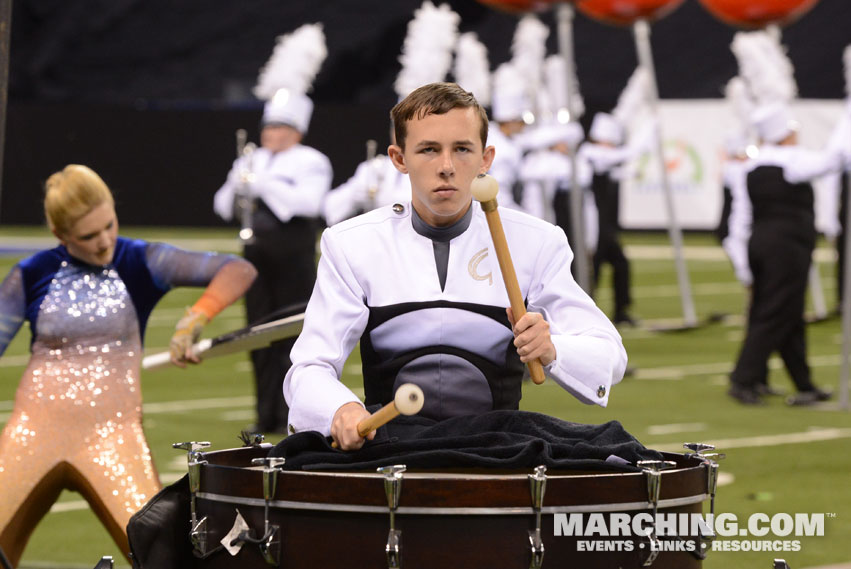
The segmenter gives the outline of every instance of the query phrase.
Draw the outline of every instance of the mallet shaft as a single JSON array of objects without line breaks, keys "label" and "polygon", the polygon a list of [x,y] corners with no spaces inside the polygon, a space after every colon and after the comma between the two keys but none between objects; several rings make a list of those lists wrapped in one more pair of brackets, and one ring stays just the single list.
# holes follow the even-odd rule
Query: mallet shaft
[{"label": "mallet shaft", "polygon": [[[519,320],[526,312],[525,306],[503,228],[497,208],[496,199],[481,203],[485,213],[501,272],[515,320]],[[534,384],[542,384],[545,380],[544,370],[538,358],[527,363]]]}]

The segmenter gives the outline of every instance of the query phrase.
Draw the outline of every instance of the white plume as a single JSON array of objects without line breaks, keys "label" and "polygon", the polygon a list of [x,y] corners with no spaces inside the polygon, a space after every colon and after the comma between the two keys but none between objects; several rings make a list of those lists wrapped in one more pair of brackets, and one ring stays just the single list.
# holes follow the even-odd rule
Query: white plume
[{"label": "white plume", "polygon": [[[585,111],[584,102],[579,91],[578,80],[574,72],[573,77],[568,77],[567,61],[560,55],[552,55],[545,59],[545,82],[550,111],[555,114],[563,109],[570,111],[570,120],[578,120]],[[571,108],[568,109],[568,85],[572,88]]]},{"label": "white plume", "polygon": [[634,119],[638,115],[647,109],[650,85],[650,79],[646,70],[639,66],[634,71],[623,90],[619,96],[617,103],[611,114],[624,126],[629,125]]},{"label": "white plume", "polygon": [[847,96],[851,99],[851,45],[847,45],[843,53],[843,57],[845,80],[845,87]]},{"label": "white plume", "polygon": [[260,100],[271,100],[278,90],[284,88],[303,94],[309,91],[316,76],[327,55],[327,51],[322,24],[304,24],[291,33],[277,37],[276,45],[271,56],[260,72],[254,93]]},{"label": "white plume", "polygon": [[491,98],[489,61],[486,47],[478,39],[474,32],[468,32],[461,35],[458,40],[456,51],[454,74],[457,83],[466,90],[472,92],[480,104],[489,107]]},{"label": "white plume", "polygon": [[736,76],[729,80],[725,87],[725,97],[731,108],[736,119],[741,125],[745,126],[749,124],[751,116],[755,108],[754,102],[751,98],[744,80],[740,77]]},{"label": "white plume", "polygon": [[399,60],[403,66],[395,82],[394,87],[398,97],[403,98],[423,85],[444,80],[451,67],[452,61],[452,50],[456,43],[460,16],[454,12],[445,3],[436,8],[429,0],[425,0],[420,8],[415,11],[414,17],[408,24],[407,33]]},{"label": "white plume", "polygon": [[739,75],[746,83],[750,95],[758,106],[775,102],[788,103],[797,96],[797,88],[794,78],[794,69],[783,47],[775,36],[765,31],[756,31],[752,32],[737,32],[730,47],[738,60]]},{"label": "white plume", "polygon": [[544,62],[546,55],[546,43],[549,33],[549,28],[545,25],[534,15],[528,14],[520,19],[516,28],[512,45],[512,57],[511,62],[514,66],[523,76],[525,80],[525,84],[531,99],[535,100],[535,95],[542,83]]}]

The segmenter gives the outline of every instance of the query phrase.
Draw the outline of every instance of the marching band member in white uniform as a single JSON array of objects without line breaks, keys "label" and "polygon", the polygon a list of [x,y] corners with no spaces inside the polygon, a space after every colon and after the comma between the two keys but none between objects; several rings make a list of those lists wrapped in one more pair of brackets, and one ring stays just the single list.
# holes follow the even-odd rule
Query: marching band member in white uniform
[{"label": "marching band member in white uniform", "polygon": [[346,360],[358,340],[361,344],[366,405],[388,403],[401,383],[414,382],[424,389],[426,403],[421,414],[436,419],[519,407],[524,362],[539,358],[549,376],[581,401],[606,406],[611,386],[621,380],[628,360],[617,330],[574,281],[569,270],[572,254],[562,230],[526,214],[501,208],[502,222],[528,312],[512,325],[509,305],[484,213],[471,199],[471,180],[490,169],[495,151],[487,146],[487,114],[471,94],[450,83],[436,83],[415,90],[391,111],[398,143],[387,150],[396,167],[411,178],[412,202],[378,209],[327,229],[323,234],[317,280],[306,313],[304,329],[290,355],[293,362],[283,389],[290,408],[290,431],[315,430],[332,437],[342,449],[357,449],[364,443],[355,426],[369,414],[357,396],[339,381]]},{"label": "marching band member in white uniform", "polygon": [[807,360],[804,309],[808,275],[816,238],[811,180],[839,168],[841,158],[836,153],[811,151],[797,145],[797,125],[784,105],[777,103],[758,108],[753,118],[761,143],[758,156],[747,162],[740,182],[731,187],[732,201],[728,236],[724,242],[737,276],[752,292],[746,335],[735,367],[731,375],[730,396],[744,404],[755,405],[762,403],[758,388],[768,375],[767,362],[773,352],[778,351],[799,393],[787,400],[792,405],[808,404],[828,399],[831,394],[813,385]]},{"label": "marching band member in white uniform", "polygon": [[[253,241],[245,243],[244,256],[258,269],[258,277],[246,295],[246,311],[249,324],[255,324],[309,299],[315,276],[316,240],[319,232],[323,198],[330,189],[333,175],[330,159],[318,150],[301,143],[310,125],[314,104],[306,94],[305,78],[313,79],[325,57],[325,40],[319,24],[306,24],[290,34],[279,38],[279,44],[260,76],[255,92],[267,101],[264,106],[259,149],[235,161],[225,182],[214,196],[214,211],[226,221],[240,217],[234,206],[239,192],[246,192],[253,205]],[[294,340],[286,339],[250,353],[255,377],[257,422],[251,429],[267,433],[284,433],[287,425],[287,408],[281,395],[283,378],[290,366],[288,355]],[[314,53],[315,57],[306,58],[304,52]]]}]

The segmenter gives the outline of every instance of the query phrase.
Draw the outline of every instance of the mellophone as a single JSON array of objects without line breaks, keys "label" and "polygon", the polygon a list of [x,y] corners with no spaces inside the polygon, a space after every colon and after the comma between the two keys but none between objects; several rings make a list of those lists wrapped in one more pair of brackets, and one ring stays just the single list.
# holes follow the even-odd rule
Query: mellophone
[{"label": "mellophone", "polygon": [[[228,568],[404,567],[408,569],[446,567],[527,567],[636,568],[644,566],[686,569],[700,567],[712,535],[711,528],[694,540],[693,551],[671,551],[659,543],[683,538],[666,536],[594,537],[556,534],[557,516],[581,514],[585,520],[594,513],[700,514],[704,501],[711,499],[713,514],[718,465],[709,445],[689,442],[690,454],[663,453],[665,461],[643,461],[640,472],[606,471],[548,471],[542,466],[525,473],[482,470],[411,471],[398,464],[374,471],[281,471],[282,458],[266,458],[272,445],[264,444],[210,452],[188,443],[192,513],[189,534],[201,567]],[[238,514],[246,523],[241,534],[233,530]],[[219,544],[222,540],[240,547],[234,555]],[[607,541],[616,545],[626,539],[632,540],[632,547],[599,545]],[[595,551],[584,551],[583,540],[596,542]]]}]

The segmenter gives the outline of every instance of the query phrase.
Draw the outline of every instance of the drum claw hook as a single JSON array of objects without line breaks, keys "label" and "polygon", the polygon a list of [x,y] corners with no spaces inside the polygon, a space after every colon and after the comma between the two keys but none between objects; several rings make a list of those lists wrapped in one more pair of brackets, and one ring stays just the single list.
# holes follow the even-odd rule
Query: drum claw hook
[{"label": "drum claw hook", "polygon": [[190,540],[197,555],[204,557],[207,553],[207,541],[206,516],[198,521],[196,510],[196,495],[200,488],[200,473],[201,465],[208,463],[203,458],[202,450],[210,446],[210,442],[187,441],[189,442],[173,443],[173,448],[187,451],[188,474],[190,495]]}]

